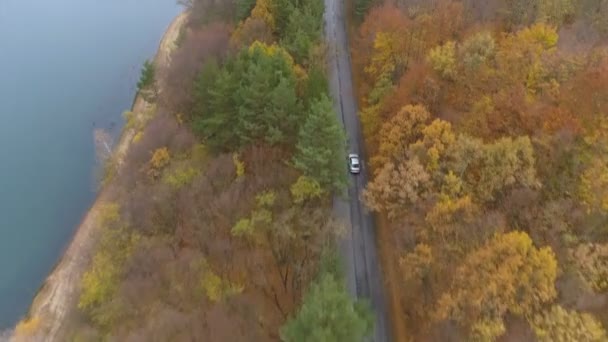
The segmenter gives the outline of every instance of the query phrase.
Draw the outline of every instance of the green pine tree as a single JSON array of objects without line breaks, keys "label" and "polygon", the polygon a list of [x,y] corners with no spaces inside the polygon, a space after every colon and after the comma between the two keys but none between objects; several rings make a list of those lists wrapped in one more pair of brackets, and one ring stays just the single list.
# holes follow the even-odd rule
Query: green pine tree
[{"label": "green pine tree", "polygon": [[255,6],[256,2],[256,0],[237,0],[236,5],[236,20],[239,21],[245,20],[248,16],[249,17],[252,10]]},{"label": "green pine tree", "polygon": [[155,80],[155,68],[153,63],[148,60],[146,60],[141,71],[141,75],[137,85],[138,92],[148,88],[154,84]]},{"label": "green pine tree", "polygon": [[200,135],[205,138],[207,146],[214,150],[229,150],[231,146],[235,146],[237,142],[234,130],[236,115],[236,108],[234,95],[238,87],[237,79],[226,68],[219,72],[212,88],[208,90],[209,94],[209,109],[206,116],[197,118],[194,123],[194,130]]},{"label": "green pine tree", "polygon": [[294,166],[306,175],[314,179],[326,189],[340,191],[344,188],[346,181],[344,152],[345,148],[345,134],[339,125],[330,99],[325,95],[312,103],[308,116],[299,132],[294,159]]},{"label": "green pine tree", "polygon": [[266,130],[265,138],[268,143],[273,144],[289,142],[295,144],[295,137],[297,134],[297,128],[303,119],[303,113],[298,102],[294,81],[286,78],[281,78],[278,84],[269,95],[269,101],[266,109],[264,115]]},{"label": "green pine tree", "polygon": [[341,342],[349,342],[362,341],[364,337],[371,333],[373,326],[373,317],[368,307],[360,302],[354,302],[347,292],[344,286],[330,273],[325,273],[315,282],[311,286],[304,298],[303,303],[296,316],[287,322],[280,331],[281,339],[286,342],[318,342],[322,341]]},{"label": "green pine tree", "polygon": [[322,9],[319,13],[315,5],[316,1],[301,8],[295,8],[288,17],[288,22],[282,37],[282,44],[291,54],[298,63],[304,63],[308,58],[313,45],[319,41],[322,33]]},{"label": "green pine tree", "polygon": [[308,106],[315,100],[322,98],[320,97],[329,93],[328,81],[324,70],[320,67],[315,65],[316,66],[312,66],[308,74],[305,91],[305,104]]},{"label": "green pine tree", "polygon": [[220,72],[218,63],[213,59],[205,63],[201,71],[198,75],[195,81],[193,94],[194,98],[194,118],[201,118],[206,116],[209,112],[211,101],[210,91],[214,86]]}]

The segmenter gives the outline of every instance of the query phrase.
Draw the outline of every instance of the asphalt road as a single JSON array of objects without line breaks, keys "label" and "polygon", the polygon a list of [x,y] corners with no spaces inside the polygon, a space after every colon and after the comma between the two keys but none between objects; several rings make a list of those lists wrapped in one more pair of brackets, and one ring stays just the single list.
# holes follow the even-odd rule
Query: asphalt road
[{"label": "asphalt road", "polygon": [[[339,122],[343,123],[348,139],[348,147],[349,153],[359,153],[363,165],[360,175],[350,176],[348,192],[348,198],[338,197],[334,198],[334,215],[344,223],[348,229],[345,237],[340,242],[340,251],[346,267],[347,284],[352,295],[361,298],[368,299],[375,314],[375,329],[371,341],[381,342],[390,340],[390,332],[382,278],[376,244],[374,224],[373,220],[360,201],[360,196],[367,182],[367,175],[366,160],[363,147],[363,142],[352,83],[351,66],[345,20],[344,0],[325,0],[325,35],[328,48],[328,55],[330,88]],[[347,163],[345,159],[344,164],[346,171]]]}]

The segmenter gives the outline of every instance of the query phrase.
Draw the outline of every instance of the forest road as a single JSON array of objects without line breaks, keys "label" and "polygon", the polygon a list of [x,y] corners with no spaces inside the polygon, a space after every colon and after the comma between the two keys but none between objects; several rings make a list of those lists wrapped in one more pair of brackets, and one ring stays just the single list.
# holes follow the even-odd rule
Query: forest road
[{"label": "forest road", "polygon": [[[348,140],[347,146],[349,153],[358,153],[362,161],[362,169],[360,175],[349,175],[348,197],[338,196],[334,197],[334,215],[347,227],[345,236],[341,240],[339,246],[341,255],[345,264],[347,285],[351,294],[361,299],[367,299],[370,303],[375,316],[374,330],[371,340],[377,342],[390,341],[390,332],[379,257],[377,251],[373,218],[365,208],[360,199],[362,191],[367,183],[367,175],[366,162],[361,131],[353,89],[349,48],[346,30],[344,0],[325,0],[325,10],[324,19],[330,89],[338,119],[343,124]],[[344,165],[346,171],[347,163],[345,158]]]}]

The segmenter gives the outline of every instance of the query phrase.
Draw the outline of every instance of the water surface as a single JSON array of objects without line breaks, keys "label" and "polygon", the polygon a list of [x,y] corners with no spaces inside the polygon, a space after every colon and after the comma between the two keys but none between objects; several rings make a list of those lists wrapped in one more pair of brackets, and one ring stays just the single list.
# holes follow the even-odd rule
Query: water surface
[{"label": "water surface", "polygon": [[130,107],[141,65],[145,59],[153,56],[164,31],[180,9],[173,0],[0,0],[0,330],[14,324],[27,310],[34,295],[67,246],[74,231],[94,199],[96,192],[94,176],[95,164],[93,133],[94,128],[112,128],[117,134],[122,122],[121,113]]}]

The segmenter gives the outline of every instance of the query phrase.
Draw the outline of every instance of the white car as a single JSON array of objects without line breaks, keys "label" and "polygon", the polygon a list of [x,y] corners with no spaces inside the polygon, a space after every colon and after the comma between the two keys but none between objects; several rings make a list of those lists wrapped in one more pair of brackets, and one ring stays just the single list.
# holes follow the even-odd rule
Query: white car
[{"label": "white car", "polygon": [[361,169],[359,156],[356,154],[349,154],[348,157],[348,161],[349,169],[352,174],[356,174],[360,173],[360,167]]}]

